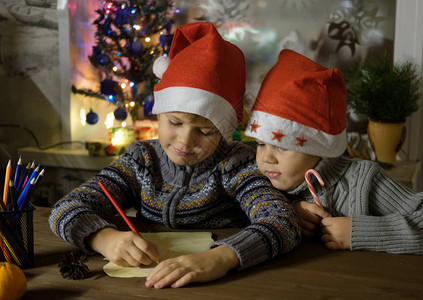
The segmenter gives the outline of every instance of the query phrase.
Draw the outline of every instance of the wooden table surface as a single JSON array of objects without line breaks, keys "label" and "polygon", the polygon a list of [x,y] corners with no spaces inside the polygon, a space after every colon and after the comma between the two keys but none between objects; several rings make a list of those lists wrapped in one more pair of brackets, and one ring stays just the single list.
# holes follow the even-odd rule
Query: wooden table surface
[{"label": "wooden table surface", "polygon": [[[304,240],[300,246],[290,253],[250,269],[238,272],[232,272],[220,279],[207,283],[195,283],[179,289],[168,288],[160,290],[145,287],[145,278],[113,278],[106,275],[102,269],[105,262],[101,256],[90,256],[87,264],[90,270],[89,277],[83,280],[75,280],[63,279],[59,271],[58,264],[62,255],[76,249],[55,236],[49,229],[48,222],[49,208],[37,207],[34,214],[35,266],[24,270],[28,281],[27,291],[23,299],[41,299],[45,300],[68,299],[182,299],[186,300],[227,299],[398,299],[423,299],[423,256],[407,255],[396,255],[372,252],[331,251],[327,249],[317,240]],[[212,230],[219,238],[233,233],[233,230]]]}]

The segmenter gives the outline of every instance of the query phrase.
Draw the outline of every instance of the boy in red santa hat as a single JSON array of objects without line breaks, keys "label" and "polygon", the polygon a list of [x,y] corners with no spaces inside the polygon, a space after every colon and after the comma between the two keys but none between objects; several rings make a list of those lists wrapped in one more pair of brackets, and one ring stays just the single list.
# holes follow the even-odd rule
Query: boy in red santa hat
[{"label": "boy in red santa hat", "polygon": [[[252,109],[245,135],[255,138],[258,142],[256,161],[261,172],[269,178],[274,186],[284,192],[293,203],[301,228],[303,237],[321,234],[321,239],[329,249],[365,250],[398,253],[423,254],[423,193],[416,193],[390,178],[376,162],[353,159],[342,156],[346,148],[346,93],[343,75],[336,69],[328,69],[291,50],[282,50],[277,62],[265,77]],[[320,182],[308,177],[309,172],[316,175]]]}]

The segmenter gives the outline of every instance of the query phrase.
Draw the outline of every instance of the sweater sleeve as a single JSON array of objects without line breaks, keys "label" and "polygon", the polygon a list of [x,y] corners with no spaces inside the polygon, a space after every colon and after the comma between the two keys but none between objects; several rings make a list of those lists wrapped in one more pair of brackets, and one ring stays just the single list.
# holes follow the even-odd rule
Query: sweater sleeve
[{"label": "sweater sleeve", "polygon": [[357,187],[355,195],[356,201],[355,211],[351,215],[351,250],[366,250],[387,252],[391,253],[414,254],[423,254],[423,193],[416,193],[389,177],[377,164],[368,163],[362,165],[357,173]]},{"label": "sweater sleeve", "polygon": [[[260,263],[286,252],[290,251],[300,243],[300,229],[292,206],[281,192],[272,186],[265,176],[262,175],[255,164],[255,156],[253,152],[252,156],[246,157],[243,162],[231,162],[227,164],[226,170],[233,167],[232,171],[228,171],[223,178],[227,192],[237,201],[252,223],[238,233],[225,239],[214,242],[210,247],[215,247],[219,245],[226,245],[232,249],[237,253],[240,263],[240,269],[244,269]],[[239,164],[239,168],[234,167],[235,163]]]},{"label": "sweater sleeve", "polygon": [[128,208],[134,205],[133,200],[139,188],[135,180],[135,168],[141,168],[144,166],[141,148],[135,144],[131,144],[126,153],[121,156],[92,178],[70,192],[57,202],[52,208],[49,218],[49,224],[52,231],[59,237],[80,249],[87,252],[94,252],[84,243],[87,237],[101,229],[108,227],[116,228],[116,226],[106,220],[108,218],[114,216],[117,212],[105,195],[97,183],[101,180],[106,187],[123,209]]}]

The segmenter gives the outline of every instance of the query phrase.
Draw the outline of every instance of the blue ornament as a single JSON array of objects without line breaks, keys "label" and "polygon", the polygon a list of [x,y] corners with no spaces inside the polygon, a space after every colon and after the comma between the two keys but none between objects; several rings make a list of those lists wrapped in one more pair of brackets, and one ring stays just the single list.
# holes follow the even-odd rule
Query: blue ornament
[{"label": "blue ornament", "polygon": [[165,29],[168,35],[169,33],[170,35],[171,29],[172,24],[170,22],[166,22],[163,26]]},{"label": "blue ornament", "polygon": [[104,95],[110,95],[114,96],[118,95],[118,89],[120,88],[118,82],[115,81],[110,79],[106,79],[102,81],[101,80],[100,93]]},{"label": "blue ornament", "polygon": [[143,50],[143,46],[141,42],[137,41],[133,41],[135,42],[131,43],[131,53],[135,55],[139,55]]},{"label": "blue ornament", "polygon": [[153,97],[154,96],[150,95],[145,99],[144,103],[143,101],[144,116],[152,116],[152,109],[154,104]]},{"label": "blue ornament", "polygon": [[131,9],[129,8],[118,8],[116,11],[115,24],[118,25],[123,25],[128,23],[128,18],[131,12]]},{"label": "blue ornament", "polygon": [[161,34],[159,38],[160,46],[164,49],[166,45],[166,41],[167,39],[165,35],[163,34],[162,36]]},{"label": "blue ornament", "polygon": [[99,119],[98,115],[91,109],[90,110],[88,114],[87,112],[86,118],[86,122],[91,125],[93,125],[97,123]]},{"label": "blue ornament", "polygon": [[127,113],[125,109],[123,107],[119,106],[114,112],[114,116],[116,120],[120,121],[124,121],[127,117]]}]

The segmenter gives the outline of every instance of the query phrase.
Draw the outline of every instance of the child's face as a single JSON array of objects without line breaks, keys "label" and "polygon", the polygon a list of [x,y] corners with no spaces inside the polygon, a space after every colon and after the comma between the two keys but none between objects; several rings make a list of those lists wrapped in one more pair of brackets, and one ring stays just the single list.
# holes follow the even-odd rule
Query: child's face
[{"label": "child's face", "polygon": [[319,161],[320,157],[284,149],[276,146],[259,141],[258,141],[256,158],[258,167],[263,174],[269,178],[273,186],[284,191],[289,191],[295,188],[304,180],[305,173],[309,168],[314,168]]},{"label": "child's face", "polygon": [[187,166],[195,164],[205,159],[215,152],[222,136],[218,130],[210,120],[191,114],[176,112],[165,113],[160,114],[158,124],[158,134],[160,143],[166,153],[172,162],[182,166]]}]

